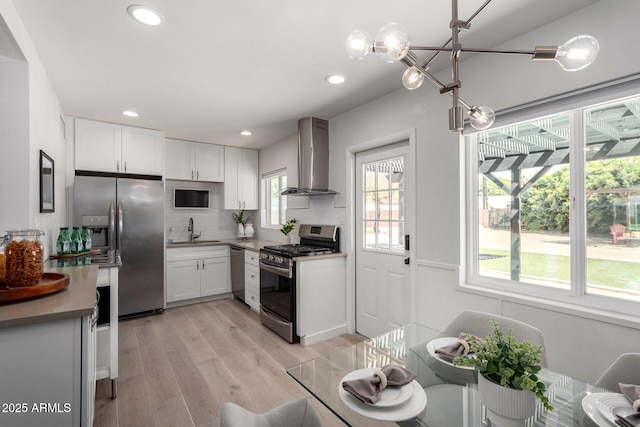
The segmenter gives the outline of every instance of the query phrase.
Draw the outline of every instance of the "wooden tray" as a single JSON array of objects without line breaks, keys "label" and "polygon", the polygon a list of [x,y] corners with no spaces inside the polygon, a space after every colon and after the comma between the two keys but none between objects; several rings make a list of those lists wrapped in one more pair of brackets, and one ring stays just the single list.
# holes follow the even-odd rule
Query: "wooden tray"
[{"label": "wooden tray", "polygon": [[50,256],[49,259],[75,258],[90,255],[96,255],[101,253],[101,249],[97,248],[94,248],[86,252],[77,253],[63,254],[59,255],[55,254]]},{"label": "wooden tray", "polygon": [[15,288],[7,288],[5,284],[0,284],[0,302],[5,302],[19,300],[49,294],[65,288],[69,285],[69,276],[70,275],[50,272],[44,272],[40,281],[37,285],[27,287]]}]

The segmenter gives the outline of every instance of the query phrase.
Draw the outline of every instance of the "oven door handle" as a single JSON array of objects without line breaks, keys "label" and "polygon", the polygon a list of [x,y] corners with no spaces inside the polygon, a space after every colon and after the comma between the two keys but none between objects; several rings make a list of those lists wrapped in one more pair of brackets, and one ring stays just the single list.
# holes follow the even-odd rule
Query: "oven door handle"
[{"label": "oven door handle", "polygon": [[292,278],[292,273],[290,269],[288,268],[283,268],[270,265],[260,261],[259,264],[259,268],[264,270],[278,275],[283,277]]}]

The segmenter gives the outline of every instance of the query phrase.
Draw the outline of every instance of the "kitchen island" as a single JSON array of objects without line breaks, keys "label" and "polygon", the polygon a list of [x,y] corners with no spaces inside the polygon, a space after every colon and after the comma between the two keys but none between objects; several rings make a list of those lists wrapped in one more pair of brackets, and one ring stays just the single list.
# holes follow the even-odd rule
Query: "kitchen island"
[{"label": "kitchen island", "polygon": [[88,426],[92,424],[95,386],[95,329],[93,323],[98,265],[87,265],[74,267],[46,268],[45,271],[68,274],[71,281],[66,288],[54,293],[31,299],[0,304],[0,359],[2,363],[0,367],[0,425],[21,426],[45,425],[50,426]]}]

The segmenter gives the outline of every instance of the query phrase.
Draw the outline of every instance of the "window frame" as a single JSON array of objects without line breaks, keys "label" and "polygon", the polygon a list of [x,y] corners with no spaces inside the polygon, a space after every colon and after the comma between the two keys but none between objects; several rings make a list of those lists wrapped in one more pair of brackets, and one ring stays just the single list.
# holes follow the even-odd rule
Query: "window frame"
[{"label": "window frame", "polygon": [[464,279],[459,286],[461,290],[508,299],[521,300],[526,299],[528,303],[544,306],[560,307],[564,310],[573,308],[583,312],[602,315],[629,319],[634,323],[638,322],[640,303],[632,301],[586,293],[586,211],[585,170],[583,111],[597,105],[640,95],[640,79],[637,75],[634,79],[608,83],[572,94],[567,94],[504,112],[493,127],[497,127],[524,122],[568,112],[570,119],[570,198],[572,205],[570,211],[571,271],[570,290],[560,289],[504,279],[479,275],[479,255],[478,174],[477,131],[467,128],[462,139],[467,147],[463,150],[465,157],[465,206],[463,216],[466,220],[466,234],[461,259],[465,260]]},{"label": "window frame", "polygon": [[263,228],[270,229],[279,230],[281,226],[282,218],[286,218],[286,208],[287,204],[286,201],[287,196],[285,195],[279,194],[278,201],[278,225],[271,224],[272,214],[270,183],[276,177],[278,180],[281,191],[286,187],[286,181],[283,185],[283,179],[286,180],[287,176],[286,169],[283,169],[267,173],[262,175],[262,186],[264,193],[263,204],[265,213],[263,217],[262,226]]}]

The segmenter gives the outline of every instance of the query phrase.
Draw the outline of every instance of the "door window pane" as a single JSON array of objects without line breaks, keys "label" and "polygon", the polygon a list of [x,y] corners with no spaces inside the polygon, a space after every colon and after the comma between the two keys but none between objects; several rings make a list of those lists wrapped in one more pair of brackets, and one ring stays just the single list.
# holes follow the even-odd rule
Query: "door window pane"
[{"label": "door window pane", "polygon": [[387,252],[404,253],[404,247],[404,157],[400,157],[363,164],[364,209],[365,247],[366,249]]}]

